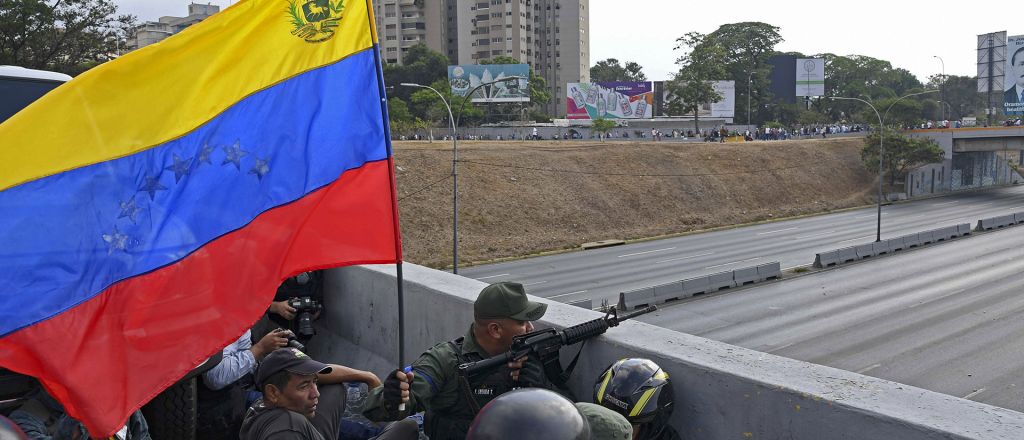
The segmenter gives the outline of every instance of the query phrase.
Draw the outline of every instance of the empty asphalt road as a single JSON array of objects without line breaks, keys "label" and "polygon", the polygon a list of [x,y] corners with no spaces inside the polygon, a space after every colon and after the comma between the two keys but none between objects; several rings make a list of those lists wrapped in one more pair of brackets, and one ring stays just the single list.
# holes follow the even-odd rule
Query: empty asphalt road
[{"label": "empty asphalt road", "polygon": [[794,359],[835,367],[1019,411],[1024,411],[1024,225],[961,238],[929,246],[741,290],[693,298],[663,306],[656,314],[641,316],[639,320],[662,327]]},{"label": "empty asphalt road", "polygon": [[[505,280],[523,283],[530,294],[565,302],[588,298],[593,300],[595,307],[605,298],[614,304],[620,291],[651,286],[701,275],[740,268],[778,260],[784,269],[812,264],[816,253],[874,241],[876,226],[876,208],[857,210],[665,239],[655,240],[608,248],[587,250],[470,267],[460,268],[459,275],[487,282]],[[882,207],[882,239],[959,223],[975,223],[980,219],[1024,210],[1024,186],[1003,188],[904,203]]]}]

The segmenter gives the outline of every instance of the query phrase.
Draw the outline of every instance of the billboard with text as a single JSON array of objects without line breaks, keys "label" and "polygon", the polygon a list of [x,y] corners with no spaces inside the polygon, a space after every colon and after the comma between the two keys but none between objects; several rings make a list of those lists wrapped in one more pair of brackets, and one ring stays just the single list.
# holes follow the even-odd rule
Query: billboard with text
[{"label": "billboard with text", "polygon": [[797,59],[796,72],[796,96],[801,96],[805,97],[812,96],[825,96],[825,59]]},{"label": "billboard with text", "polygon": [[[529,66],[525,64],[494,64],[492,65],[464,65],[448,66],[448,78],[453,95],[463,97],[472,90],[473,95],[470,102],[484,103],[530,102],[528,85],[529,71]],[[516,78],[480,87],[476,87],[504,78]]]},{"label": "billboard with text", "polygon": [[1024,115],[1024,35],[1007,37],[1006,43],[1005,76],[1003,83],[1004,89],[1004,115]]},{"label": "billboard with text", "polygon": [[599,118],[616,119],[630,119],[651,118],[653,113],[653,88],[651,82],[608,82],[606,83],[568,83],[566,88],[567,98],[567,119],[595,119]]}]

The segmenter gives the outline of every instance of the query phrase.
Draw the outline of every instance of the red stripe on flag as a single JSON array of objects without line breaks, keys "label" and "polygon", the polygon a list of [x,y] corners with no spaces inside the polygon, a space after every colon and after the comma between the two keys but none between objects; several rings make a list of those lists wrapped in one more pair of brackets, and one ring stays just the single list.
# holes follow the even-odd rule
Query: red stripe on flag
[{"label": "red stripe on flag", "polygon": [[264,313],[283,279],[306,270],[357,264],[396,263],[399,259],[388,161],[377,161],[346,172],[337,181],[293,203],[267,211],[245,227],[221,237],[174,264],[115,285],[71,310],[0,339],[0,365],[40,378],[52,396],[61,401],[72,416],[85,422],[93,437],[108,437],[122,427],[131,413],[204,360],[238,338]]}]

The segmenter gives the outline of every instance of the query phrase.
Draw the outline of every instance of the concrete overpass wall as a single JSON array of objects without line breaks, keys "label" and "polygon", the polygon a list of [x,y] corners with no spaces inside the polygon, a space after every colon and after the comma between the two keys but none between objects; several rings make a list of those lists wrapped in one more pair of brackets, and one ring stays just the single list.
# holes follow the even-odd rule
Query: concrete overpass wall
[{"label": "concrete overpass wall", "polygon": [[[823,366],[792,360],[635,322],[627,322],[586,345],[570,385],[581,400],[590,400],[594,378],[612,361],[627,357],[648,357],[660,364],[670,374],[678,398],[671,422],[686,439],[732,439],[736,438],[853,439],[994,439],[1019,438],[1024,429],[1024,414]],[[316,322],[318,335],[309,343],[311,355],[318,360],[339,363],[372,371],[382,377],[398,365],[395,266],[352,266],[326,271],[325,317]],[[405,263],[406,362],[411,362],[427,347],[465,334],[472,318],[472,302],[485,283]],[[541,325],[563,327],[600,317],[600,313],[535,298],[550,305]],[[563,365],[575,352],[575,347],[563,351]]]}]

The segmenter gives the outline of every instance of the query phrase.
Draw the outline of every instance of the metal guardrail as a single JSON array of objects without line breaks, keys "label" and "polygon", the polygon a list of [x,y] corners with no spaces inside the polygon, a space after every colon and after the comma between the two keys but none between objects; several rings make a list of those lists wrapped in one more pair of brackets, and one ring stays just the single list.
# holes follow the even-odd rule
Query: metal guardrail
[{"label": "metal guardrail", "polygon": [[640,305],[659,305],[671,300],[688,298],[698,294],[715,292],[723,288],[734,287],[781,277],[781,266],[778,261],[739,269],[733,271],[721,272],[629,291],[620,292],[618,306],[619,310],[632,310]]},{"label": "metal guardrail", "polygon": [[813,267],[822,268],[898,251],[927,244],[946,240],[971,234],[971,228],[969,223],[965,223],[898,237],[868,244],[844,248],[816,254]]}]

